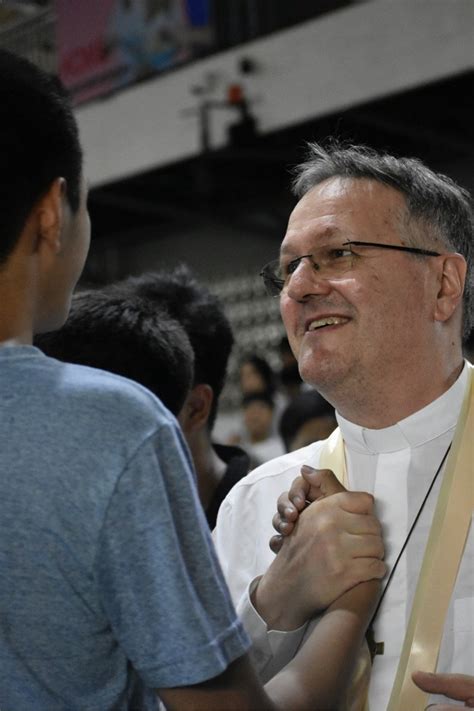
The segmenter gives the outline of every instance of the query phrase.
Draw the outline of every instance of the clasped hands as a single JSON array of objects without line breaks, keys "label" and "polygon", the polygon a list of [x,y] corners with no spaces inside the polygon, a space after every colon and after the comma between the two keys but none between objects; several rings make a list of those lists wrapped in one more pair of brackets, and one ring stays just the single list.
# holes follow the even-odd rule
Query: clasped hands
[{"label": "clasped hands", "polygon": [[[306,575],[312,583],[309,589],[315,594],[313,616],[318,606],[323,609],[339,595],[362,581],[384,577],[387,568],[383,562],[383,547],[381,527],[373,513],[374,501],[371,495],[359,492],[347,492],[330,470],[317,470],[305,465],[301,469],[301,475],[294,480],[289,491],[282,494],[277,501],[277,512],[273,518],[273,525],[277,533],[270,539],[270,547],[277,555],[273,564],[282,556],[281,564],[285,564],[295,556],[295,563],[304,566],[311,561],[315,567],[321,566],[320,575],[316,569]],[[463,701],[465,707],[474,708],[474,676],[455,674],[433,674],[419,671],[413,674],[413,681],[423,690],[432,694],[442,694],[448,698]],[[430,711],[455,711],[460,707],[447,704],[435,704],[429,706]],[[301,607],[300,625],[307,620],[303,616],[308,613],[308,607]],[[300,571],[298,584],[304,584],[304,572]],[[315,550],[310,555],[308,548],[311,538]],[[298,554],[298,545],[303,549]],[[287,601],[291,607],[293,601]],[[310,601],[305,599],[306,606]]]},{"label": "clasped hands", "polygon": [[[289,492],[279,496],[278,511],[273,520],[274,526],[280,533],[271,539],[271,549],[278,554],[260,580],[253,597],[254,605],[269,627],[281,630],[296,629],[325,609],[343,594],[361,582],[383,578],[386,572],[381,526],[373,513],[374,501],[370,494],[346,491],[329,469],[316,471],[304,465],[301,476],[295,480]],[[317,473],[317,479],[305,479],[306,474]],[[315,502],[308,507],[306,501]]]}]

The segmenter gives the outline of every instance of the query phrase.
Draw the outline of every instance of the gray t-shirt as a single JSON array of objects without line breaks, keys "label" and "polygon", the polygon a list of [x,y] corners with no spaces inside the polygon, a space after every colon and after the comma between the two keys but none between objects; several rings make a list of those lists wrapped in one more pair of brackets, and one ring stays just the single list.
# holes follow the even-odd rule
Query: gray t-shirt
[{"label": "gray t-shirt", "polygon": [[0,347],[0,710],[10,711],[148,711],[159,706],[153,688],[189,685],[216,676],[248,648],[248,640],[236,617],[198,501],[191,464],[175,419],[150,392],[135,383],[102,371],[50,360],[34,347]]}]

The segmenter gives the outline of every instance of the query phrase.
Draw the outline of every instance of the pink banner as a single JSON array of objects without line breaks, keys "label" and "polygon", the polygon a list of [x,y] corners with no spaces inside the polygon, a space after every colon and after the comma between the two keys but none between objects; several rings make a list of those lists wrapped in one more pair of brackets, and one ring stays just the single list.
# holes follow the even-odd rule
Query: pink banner
[{"label": "pink banner", "polygon": [[182,0],[93,0],[56,0],[58,43],[60,74],[62,80],[72,93],[76,104],[104,94],[150,74],[186,60],[193,54],[193,28],[190,21],[189,4]]}]

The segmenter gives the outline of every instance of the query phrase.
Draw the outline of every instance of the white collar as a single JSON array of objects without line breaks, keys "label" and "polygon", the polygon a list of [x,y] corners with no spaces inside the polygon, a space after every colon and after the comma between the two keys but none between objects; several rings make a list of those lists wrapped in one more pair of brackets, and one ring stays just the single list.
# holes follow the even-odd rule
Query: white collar
[{"label": "white collar", "polygon": [[460,375],[453,385],[438,398],[420,410],[392,426],[381,429],[371,429],[359,426],[345,419],[337,412],[336,416],[345,442],[351,449],[367,454],[389,453],[420,446],[442,435],[455,427],[462,404],[464,394],[468,381],[468,369],[465,364]]}]

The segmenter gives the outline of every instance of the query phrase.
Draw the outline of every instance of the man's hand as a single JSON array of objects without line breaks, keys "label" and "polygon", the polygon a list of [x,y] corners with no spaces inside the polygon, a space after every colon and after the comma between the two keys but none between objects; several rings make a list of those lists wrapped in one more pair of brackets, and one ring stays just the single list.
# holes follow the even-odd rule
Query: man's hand
[{"label": "man's hand", "polygon": [[[459,674],[435,674],[418,671],[412,675],[413,680],[419,688],[431,694],[440,694],[454,700],[463,701],[465,707],[474,708],[474,676],[463,675]],[[442,703],[440,704],[432,704],[428,708],[434,711],[458,711],[460,707]]]},{"label": "man's hand", "polygon": [[304,511],[297,510],[298,521],[292,524],[292,535],[284,538],[275,559],[260,580],[253,597],[255,607],[270,628],[285,629],[295,629],[325,608],[345,592],[361,582],[384,578],[386,567],[382,560],[384,554],[380,523],[373,514],[374,501],[371,495],[358,492],[347,492],[328,470],[312,471],[316,476],[311,484],[299,477],[294,483],[289,494],[297,492],[304,508],[306,499],[315,499]]},{"label": "man's hand", "polygon": [[291,534],[300,514],[310,503],[346,490],[335,476],[332,471],[325,469],[316,469],[304,464],[301,468],[301,476],[295,478],[289,491],[281,494],[277,502],[277,512],[274,516],[272,522],[277,534],[271,538],[269,545],[273,552],[277,553],[280,549],[283,541],[283,537]]}]

